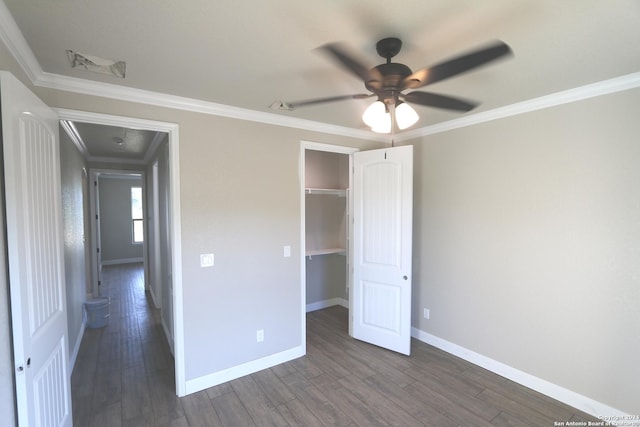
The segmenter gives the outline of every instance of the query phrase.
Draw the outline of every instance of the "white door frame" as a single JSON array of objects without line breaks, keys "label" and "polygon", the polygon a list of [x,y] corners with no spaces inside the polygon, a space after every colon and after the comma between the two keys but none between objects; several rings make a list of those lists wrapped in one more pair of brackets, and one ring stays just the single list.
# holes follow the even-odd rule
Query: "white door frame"
[{"label": "white door frame", "polygon": [[[301,227],[300,231],[301,241],[300,247],[301,253],[301,316],[301,344],[303,348],[303,353],[306,354],[306,243],[305,182],[305,154],[306,150],[311,150],[328,152],[341,154],[345,154],[349,156],[349,186],[351,189],[352,183],[352,173],[351,169],[353,153],[359,151],[358,148],[321,143],[302,140],[300,143],[299,174],[300,179]],[[348,280],[347,285],[349,289],[349,296],[350,300],[352,273],[351,269],[353,256],[352,245],[348,244],[347,260],[349,268],[347,274]],[[348,191],[347,197],[348,213],[348,217],[352,219],[352,198],[351,191]],[[348,227],[349,232],[348,241],[352,242],[352,226]],[[349,334],[351,334],[352,322],[350,317],[349,324]]]},{"label": "white door frame", "polygon": [[151,211],[146,214],[147,222],[151,227],[152,231],[148,240],[148,253],[152,256],[148,257],[153,260],[148,267],[149,277],[148,281],[151,293],[157,308],[163,308],[163,295],[162,286],[157,286],[160,282],[160,265],[159,261],[161,257],[160,242],[159,210],[158,165],[158,158],[151,165],[151,180],[152,184],[150,189],[152,201],[150,208]]},{"label": "white door frame", "polygon": [[179,126],[173,123],[88,112],[64,109],[54,109],[57,113],[60,120],[66,120],[113,126],[125,127],[144,130],[164,132],[168,134],[170,177],[170,198],[169,202],[170,206],[171,222],[170,227],[172,275],[173,285],[173,320],[176,394],[180,396],[186,395],[185,361],[184,356],[183,307],[181,234],[179,148]]},{"label": "white door frame", "polygon": [[[90,209],[91,243],[92,285],[91,287],[93,296],[104,295],[99,292],[100,272],[102,269],[102,259],[101,236],[99,223],[101,219],[99,214],[100,208],[100,191],[98,182],[101,175],[116,175],[139,176],[141,180],[141,185],[144,191],[146,175],[144,169],[136,170],[108,169],[96,169],[90,168],[89,172],[90,188]],[[146,255],[147,237],[145,232],[145,241],[143,241],[143,256],[145,268],[145,282],[147,279],[147,268],[148,260]],[[144,219],[147,214],[145,208]],[[96,251],[99,247],[101,252]]]}]

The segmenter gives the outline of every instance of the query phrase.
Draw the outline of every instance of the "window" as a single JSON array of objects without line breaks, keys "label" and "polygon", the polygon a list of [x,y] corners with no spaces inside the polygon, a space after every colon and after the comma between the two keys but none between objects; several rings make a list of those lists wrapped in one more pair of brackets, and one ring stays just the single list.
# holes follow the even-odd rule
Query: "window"
[{"label": "window", "polygon": [[131,187],[131,213],[132,221],[133,239],[133,243],[143,243],[144,227],[142,189],[141,187]]}]

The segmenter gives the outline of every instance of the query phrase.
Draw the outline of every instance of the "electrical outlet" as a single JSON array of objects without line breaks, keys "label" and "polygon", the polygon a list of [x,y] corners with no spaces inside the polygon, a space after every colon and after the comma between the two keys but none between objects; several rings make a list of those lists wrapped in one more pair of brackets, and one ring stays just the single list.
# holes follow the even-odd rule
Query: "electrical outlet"
[{"label": "electrical outlet", "polygon": [[215,254],[212,253],[208,254],[201,254],[200,257],[200,263],[201,267],[210,267],[214,266],[214,255]]},{"label": "electrical outlet", "polygon": [[429,320],[430,318],[430,309],[426,308],[424,308],[424,313],[423,311],[424,317],[425,319]]},{"label": "electrical outlet", "polygon": [[258,330],[257,330],[256,334],[256,338],[257,342],[263,342],[264,340],[264,330],[262,329]]}]

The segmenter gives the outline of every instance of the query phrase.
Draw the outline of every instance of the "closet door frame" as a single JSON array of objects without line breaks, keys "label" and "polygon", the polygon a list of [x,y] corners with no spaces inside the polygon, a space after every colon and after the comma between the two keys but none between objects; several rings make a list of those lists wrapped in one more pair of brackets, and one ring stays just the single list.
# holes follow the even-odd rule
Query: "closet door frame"
[{"label": "closet door frame", "polygon": [[[349,190],[347,193],[347,214],[351,222],[352,214],[352,195],[350,190],[352,187],[353,153],[360,151],[358,148],[306,141],[302,140],[300,144],[299,172],[300,180],[300,194],[301,230],[300,234],[301,238],[300,248],[301,254],[300,258],[301,262],[301,299],[300,303],[301,317],[301,342],[306,355],[306,228],[305,224],[306,220],[305,205],[305,175],[306,177],[305,158],[306,150],[320,151],[348,155],[349,161],[348,169],[349,185]],[[347,295],[351,294],[352,280],[352,275],[353,245],[347,244],[347,284],[348,290]],[[353,237],[351,224],[349,224],[347,232],[347,241],[351,242]],[[349,333],[351,336],[352,330],[352,322],[349,320]]]}]

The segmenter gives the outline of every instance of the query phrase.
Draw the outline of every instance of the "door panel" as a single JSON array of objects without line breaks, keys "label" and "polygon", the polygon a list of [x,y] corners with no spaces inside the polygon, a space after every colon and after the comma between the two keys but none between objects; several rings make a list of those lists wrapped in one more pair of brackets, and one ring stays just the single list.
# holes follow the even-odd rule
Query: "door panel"
[{"label": "door panel", "polygon": [[354,272],[352,305],[353,315],[352,333],[355,338],[405,354],[410,354],[412,226],[412,181],[413,170],[412,145],[392,148],[354,153],[354,178],[353,182],[354,216]]},{"label": "door panel", "polygon": [[67,317],[64,278],[58,126],[57,116],[8,72],[0,72],[0,79],[6,207],[7,239],[17,399],[19,425],[71,426],[70,374],[68,366]]}]

